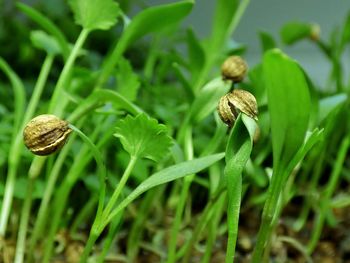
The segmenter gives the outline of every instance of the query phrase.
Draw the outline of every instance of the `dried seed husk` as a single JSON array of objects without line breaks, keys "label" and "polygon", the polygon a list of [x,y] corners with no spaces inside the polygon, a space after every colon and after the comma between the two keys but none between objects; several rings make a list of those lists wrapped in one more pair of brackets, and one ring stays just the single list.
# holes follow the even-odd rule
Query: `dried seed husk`
[{"label": "dried seed husk", "polygon": [[257,107],[257,103],[255,98],[250,92],[240,89],[236,89],[231,92],[221,97],[217,109],[220,117],[222,121],[230,127],[232,127],[239,113],[241,112],[254,119],[257,120],[258,111]]},{"label": "dried seed husk", "polygon": [[48,155],[55,152],[63,146],[72,130],[68,126],[68,122],[60,119],[53,115],[48,114],[44,114],[36,117],[31,120],[26,126],[23,133],[24,142],[27,148],[33,153],[37,155],[43,156]]}]

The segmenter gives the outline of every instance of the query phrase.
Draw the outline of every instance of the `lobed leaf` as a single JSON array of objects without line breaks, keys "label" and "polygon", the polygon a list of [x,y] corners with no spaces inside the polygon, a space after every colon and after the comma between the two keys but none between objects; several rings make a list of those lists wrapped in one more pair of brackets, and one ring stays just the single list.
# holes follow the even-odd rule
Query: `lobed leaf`
[{"label": "lobed leaf", "polygon": [[118,4],[112,0],[70,0],[69,3],[74,14],[75,22],[80,25],[85,29],[90,30],[95,30],[97,29],[106,30],[112,27],[117,21],[117,17],[121,14]]},{"label": "lobed leaf", "polygon": [[135,101],[136,99],[138,90],[140,86],[140,81],[138,75],[134,73],[134,72],[130,63],[127,59],[123,58],[121,58],[118,62],[118,67],[116,79],[117,79],[117,88],[119,93],[127,99],[131,101]]},{"label": "lobed leaf", "polygon": [[155,161],[159,161],[169,152],[171,147],[173,143],[171,137],[167,133],[167,129],[165,125],[159,124],[157,120],[149,117],[146,114],[142,113],[134,117],[129,115],[124,119],[119,122],[116,127],[116,132],[114,135],[119,138],[125,150],[132,156],[139,158],[147,158]]}]

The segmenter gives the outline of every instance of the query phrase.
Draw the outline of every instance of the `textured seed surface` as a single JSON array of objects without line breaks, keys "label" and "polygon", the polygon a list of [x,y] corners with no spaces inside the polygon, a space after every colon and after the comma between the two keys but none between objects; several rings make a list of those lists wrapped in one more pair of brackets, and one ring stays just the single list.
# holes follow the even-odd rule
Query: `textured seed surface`
[{"label": "textured seed surface", "polygon": [[249,92],[244,90],[238,89],[232,91],[232,92],[228,94],[228,99],[231,104],[237,109],[241,112],[245,113],[245,114],[254,119],[257,120],[258,111],[257,106],[257,102],[254,96]]},{"label": "textured seed surface", "polygon": [[224,80],[231,80],[234,82],[241,82],[244,78],[246,74],[248,67],[246,63],[241,57],[237,56],[231,56],[226,59],[222,65],[221,70],[222,75]]},{"label": "textured seed surface", "polygon": [[257,120],[258,111],[257,107],[257,103],[255,97],[249,92],[241,89],[237,89],[221,97],[217,109],[220,117],[222,121],[230,127],[232,127],[240,111],[241,112],[254,119]]},{"label": "textured seed surface", "polygon": [[60,119],[53,115],[46,114],[40,115],[31,120],[26,126],[23,133],[24,141],[27,148],[32,152],[37,155],[48,155],[56,151],[63,146],[69,135],[71,130],[68,126],[68,122]]}]

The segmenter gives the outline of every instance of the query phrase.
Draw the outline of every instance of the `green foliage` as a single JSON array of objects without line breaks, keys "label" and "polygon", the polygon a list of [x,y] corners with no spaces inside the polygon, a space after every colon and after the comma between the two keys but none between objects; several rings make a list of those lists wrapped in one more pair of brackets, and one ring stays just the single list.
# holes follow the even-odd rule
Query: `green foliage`
[{"label": "green foliage", "polygon": [[117,77],[117,89],[122,96],[131,101],[135,101],[137,97],[138,90],[140,87],[140,82],[139,78],[137,74],[135,74],[129,61],[123,58],[121,58],[118,62],[118,66],[117,64],[118,69],[116,79]]},{"label": "green foliage", "polygon": [[140,114],[135,117],[128,116],[117,124],[115,136],[119,138],[125,150],[132,156],[139,158],[147,158],[152,160],[157,161],[161,160],[167,154],[172,143],[171,137],[167,136],[167,130],[166,126],[159,124],[156,119],[152,119],[144,114]]},{"label": "green foliage", "polygon": [[31,32],[31,40],[34,46],[45,51],[49,54],[55,55],[60,53],[60,48],[59,44],[56,40],[56,39],[50,36],[44,32],[39,30]]},{"label": "green foliage", "polygon": [[208,156],[184,162],[171,166],[160,171],[152,175],[142,183],[126,198],[116,207],[111,216],[111,218],[124,208],[139,196],[143,193],[152,188],[165,183],[199,172],[204,169],[210,166],[224,157],[224,153],[217,154],[211,155]]},{"label": "green foliage", "polygon": [[271,122],[271,127],[274,163],[274,167],[277,168],[279,164],[286,165],[297,151],[304,139],[309,120],[310,106],[310,97],[307,82],[302,71],[297,63],[278,50],[276,49],[267,52],[264,56],[263,65],[265,85],[268,92],[268,104]]},{"label": "green foliage", "polygon": [[[318,27],[311,23],[291,22],[281,27],[279,39],[272,37],[275,32],[257,31],[263,55],[258,63],[249,65],[248,76],[240,83],[224,82],[220,76],[220,64],[229,53],[251,58],[251,50],[231,38],[250,0],[217,0],[214,12],[210,34],[202,40],[195,28],[184,28],[184,20],[192,11],[196,1],[184,0],[153,6],[143,1],[89,0],[47,1],[40,0],[31,6],[21,3],[14,4],[18,9],[5,8],[0,10],[1,41],[10,43],[2,50],[0,61],[0,171],[8,173],[0,177],[0,237],[6,245],[16,243],[16,256],[7,260],[19,263],[37,261],[48,263],[57,259],[68,260],[63,253],[54,254],[56,235],[64,228],[70,241],[79,235],[88,236],[83,253],[78,255],[80,262],[104,262],[111,245],[116,244],[118,253],[127,252],[123,261],[136,262],[149,253],[152,261],[190,263],[194,255],[204,262],[214,261],[214,255],[222,255],[225,249],[215,243],[227,244],[225,258],[230,263],[234,260],[238,232],[244,236],[247,229],[246,218],[254,218],[255,227],[249,219],[249,238],[255,241],[253,254],[247,255],[253,263],[291,260],[290,245],[294,246],[308,261],[319,256],[315,250],[323,234],[338,228],[344,220],[338,218],[350,203],[346,187],[350,180],[348,155],[350,143],[348,115],[350,83],[343,63],[350,43],[350,14],[329,36],[319,35]],[[43,113],[53,113],[68,121],[72,133],[63,148],[51,157],[34,157],[22,144],[22,132],[26,123],[34,116]],[[276,47],[295,44],[309,38],[329,62],[330,71],[327,83],[317,83],[299,64]],[[246,89],[256,97],[259,113],[257,122],[240,113],[231,129],[222,123],[217,112],[218,100],[234,88]],[[283,248],[283,258],[269,252],[276,242],[289,245]],[[277,230],[281,221],[288,232],[292,229],[294,236],[282,236]],[[113,242],[129,232],[127,243]],[[300,245],[298,233],[302,233],[305,245]],[[36,251],[36,259],[31,259],[31,251]],[[10,49],[17,56],[7,57]],[[18,20],[17,13],[25,15]]]},{"label": "green foliage", "polygon": [[283,43],[291,45],[300,40],[310,37],[312,30],[312,25],[307,23],[295,22],[291,22],[286,24],[282,27],[280,33]]},{"label": "green foliage", "polygon": [[117,22],[117,18],[120,14],[120,10],[118,4],[112,0],[68,0],[75,17],[75,22],[80,25],[84,28],[88,30],[94,30],[98,29],[102,30],[106,30],[110,28]]}]

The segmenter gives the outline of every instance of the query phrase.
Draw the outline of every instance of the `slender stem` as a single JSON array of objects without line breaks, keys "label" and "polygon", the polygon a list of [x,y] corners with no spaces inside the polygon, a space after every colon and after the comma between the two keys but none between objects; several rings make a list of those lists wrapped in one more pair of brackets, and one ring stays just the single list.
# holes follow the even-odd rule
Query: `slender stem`
[{"label": "slender stem", "polygon": [[330,208],[331,198],[333,194],[336,189],[343,166],[350,143],[350,136],[346,136],[343,140],[339,149],[335,163],[329,180],[327,184],[327,188],[325,190],[323,197],[321,198],[320,209],[318,216],[317,215],[315,226],[310,240],[307,246],[307,250],[309,255],[311,254],[317,245],[318,241],[321,236],[324,223],[326,216],[327,210]]},{"label": "slender stem", "polygon": [[41,236],[44,231],[47,216],[48,216],[49,203],[52,195],[55,189],[56,184],[59,174],[61,168],[69,152],[74,140],[75,139],[71,138],[70,139],[67,144],[61,151],[50,173],[43,197],[40,205],[37,217],[32,234],[31,235],[29,250],[32,251],[34,250],[36,243]]},{"label": "slender stem", "polygon": [[122,219],[123,213],[119,213],[118,216],[114,217],[108,231],[107,237],[104,238],[103,249],[98,257],[97,262],[98,263],[103,263],[105,262],[105,258],[112,243],[116,236],[116,234],[119,228]]},{"label": "slender stem", "polygon": [[[228,236],[226,255],[225,263],[232,263],[234,260],[235,251],[238,234],[238,229],[240,209],[241,202],[242,188],[242,175],[241,173],[235,174],[234,179],[232,183],[228,184],[228,188],[235,189],[228,191],[229,198],[227,216]],[[233,173],[232,171],[228,171],[228,163],[225,170],[225,174],[229,172]]]},{"label": "slender stem", "polygon": [[[65,64],[58,80],[51,99],[49,108],[49,112],[50,112],[60,117],[63,113],[67,102],[67,98],[62,100],[62,93],[69,79],[72,68],[81,48],[83,45],[90,31],[84,28],[80,33],[72,50]],[[58,103],[60,99],[60,103]]]},{"label": "slender stem", "polygon": [[53,55],[47,55],[42,67],[36,84],[33,91],[33,95],[32,95],[20,127],[13,142],[12,141],[9,157],[9,166],[4,196],[3,204],[1,212],[0,225],[0,236],[4,236],[6,231],[8,219],[12,203],[13,192],[14,190],[19,160],[20,158],[23,146],[22,141],[22,132],[25,125],[30,120],[34,113],[46,82],[49,73],[51,69],[54,57]]},{"label": "slender stem", "polygon": [[97,233],[96,231],[92,231],[95,229],[91,229],[93,230],[91,231],[89,237],[79,261],[81,263],[86,263],[88,259],[89,255],[92,250],[95,243],[101,233],[97,229]]},{"label": "slender stem", "polygon": [[131,156],[128,165],[121,178],[120,182],[119,182],[117,187],[114,191],[106,207],[103,211],[103,218],[105,219],[109,216],[111,211],[115,205],[118,199],[118,198],[122,191],[136,163],[137,159],[137,157],[135,156]]},{"label": "slender stem", "polygon": [[92,218],[92,215],[96,206],[98,201],[98,197],[96,195],[92,195],[94,196],[90,197],[86,204],[82,207],[79,213],[75,218],[70,229],[70,235],[73,236],[78,232],[78,229],[84,220],[91,216]]},{"label": "slender stem", "polygon": [[117,201],[119,196],[121,193],[135,165],[137,160],[137,156],[131,156],[127,167],[123,174],[119,183],[107,205],[105,209],[103,209],[102,215],[99,217],[97,214],[92,226],[88,240],[83,252],[82,257],[81,255],[80,262],[82,263],[86,262],[95,242],[106,226],[109,222],[110,213]]},{"label": "slender stem", "polygon": [[24,200],[24,204],[22,208],[20,223],[17,242],[16,247],[15,263],[23,263],[25,252],[26,241],[26,237],[30,212],[32,197],[33,190],[35,181],[35,178],[29,178],[27,187],[26,191],[26,195]]},{"label": "slender stem", "polygon": [[182,263],[186,263],[190,262],[191,255],[193,251],[195,243],[198,239],[201,233],[211,217],[216,205],[222,198],[226,196],[226,192],[220,189],[218,189],[213,196],[209,201],[201,214],[200,218],[194,230],[191,238],[188,243],[188,246],[186,247],[184,256],[182,260]]},{"label": "slender stem", "polygon": [[[176,262],[176,257],[177,239],[181,224],[182,220],[181,220],[189,192],[190,187],[195,175],[189,175],[183,179],[183,184],[180,195],[179,202],[176,209],[174,221],[171,230],[170,239],[168,249],[168,256],[167,263],[172,263]],[[184,143],[186,159],[189,160],[193,159],[193,151],[192,134],[192,130],[191,126],[187,126],[185,133]]]},{"label": "slender stem", "polygon": [[[70,178],[64,181],[62,185],[64,187],[60,187],[57,193],[58,198],[55,201],[54,207],[55,209],[55,214],[53,218],[52,225],[50,228],[46,242],[43,263],[48,263],[50,259],[53,245],[53,241],[57,226],[59,225],[60,217],[64,209],[66,201],[69,195],[72,185],[75,181],[76,171],[71,173]],[[88,137],[82,132],[78,128],[71,124],[68,126],[79,135],[81,139],[85,142],[94,157],[98,167],[98,175],[100,179],[101,185],[101,191],[99,201],[99,205],[104,202],[105,185],[104,181],[106,177],[106,168],[102,159],[102,155],[100,153],[98,149]],[[96,218],[99,218],[99,213],[97,213]],[[81,165],[84,166],[84,164]]]},{"label": "slender stem", "polygon": [[280,195],[281,190],[282,180],[284,176],[283,172],[278,169],[276,169],[273,174],[270,187],[268,195],[263,211],[262,219],[257,239],[257,242],[253,253],[252,262],[255,263],[260,263],[263,256],[265,247],[269,241],[272,227],[272,223]]}]

